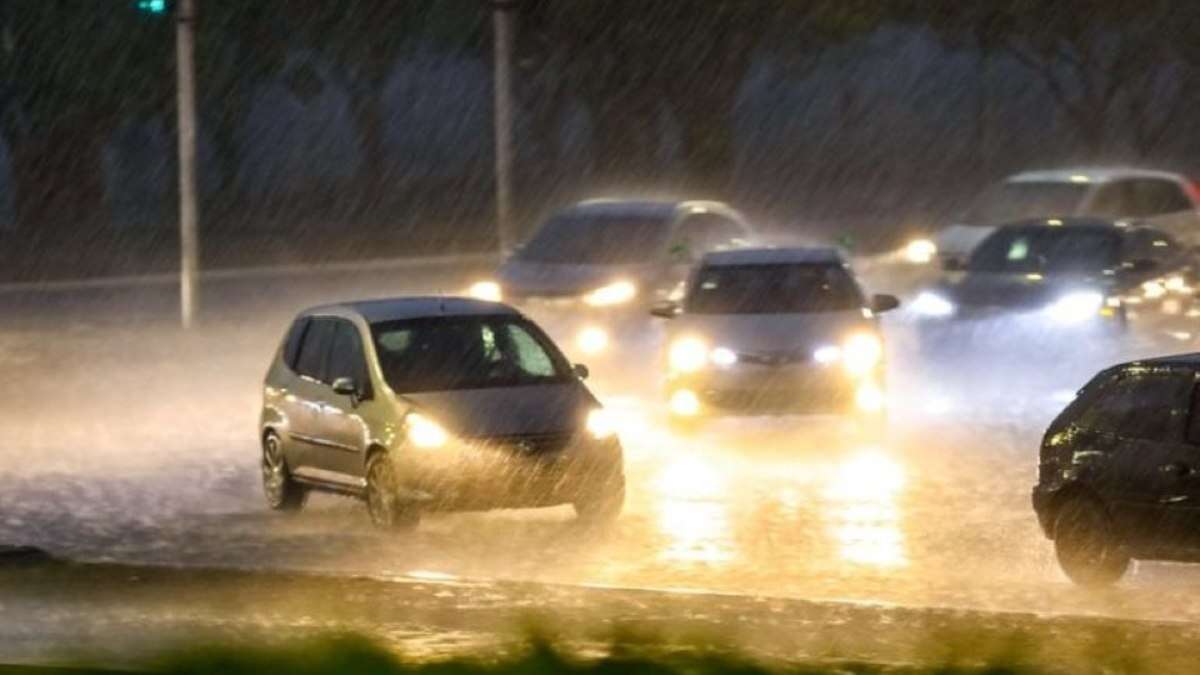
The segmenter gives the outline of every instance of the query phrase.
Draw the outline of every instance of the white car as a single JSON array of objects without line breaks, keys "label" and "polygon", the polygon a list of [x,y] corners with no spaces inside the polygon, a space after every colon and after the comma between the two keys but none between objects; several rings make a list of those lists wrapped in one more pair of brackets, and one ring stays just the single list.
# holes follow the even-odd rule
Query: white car
[{"label": "white car", "polygon": [[690,279],[682,303],[662,302],[651,311],[656,316],[672,319],[667,329],[667,402],[675,420],[725,414],[798,413],[877,416],[883,412],[884,398],[882,379],[884,350],[877,315],[899,306],[894,296],[880,295],[867,298],[838,250],[821,248],[762,248],[712,253],[704,257]]},{"label": "white car", "polygon": [[1023,220],[1060,217],[1086,217],[1134,221],[1169,233],[1181,242],[1191,245],[1200,244],[1200,186],[1183,175],[1161,171],[1131,168],[1070,168],[1066,169],[1029,171],[1013,175],[981,194],[957,222],[940,231],[909,242],[903,253],[910,262],[922,264],[937,259],[963,261],[977,245],[999,225]]},{"label": "white car", "polygon": [[645,311],[656,301],[667,298],[686,278],[688,271],[705,252],[744,247],[755,236],[743,215],[722,202],[689,200],[677,201],[654,201],[623,199],[596,199],[582,202],[552,214],[516,252],[502,263],[493,278],[476,282],[467,293],[476,298],[512,302],[547,326],[547,330],[602,367],[607,360],[623,369],[631,350],[646,329]]}]

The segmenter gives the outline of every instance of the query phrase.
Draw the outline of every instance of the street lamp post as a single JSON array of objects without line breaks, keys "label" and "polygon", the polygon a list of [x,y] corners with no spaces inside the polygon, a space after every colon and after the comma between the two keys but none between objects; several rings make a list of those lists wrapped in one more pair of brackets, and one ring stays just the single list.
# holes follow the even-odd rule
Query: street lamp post
[{"label": "street lamp post", "polygon": [[514,244],[511,210],[512,204],[513,118],[511,81],[514,14],[517,7],[517,0],[491,0],[494,31],[494,109],[495,139],[495,190],[498,246],[502,255],[511,251]]},{"label": "street lamp post", "polygon": [[176,20],[178,145],[179,166],[180,270],[180,306],[182,326],[187,328],[192,325],[197,311],[199,252],[196,174],[196,114],[194,68],[194,35],[195,7],[194,0],[179,0]]}]

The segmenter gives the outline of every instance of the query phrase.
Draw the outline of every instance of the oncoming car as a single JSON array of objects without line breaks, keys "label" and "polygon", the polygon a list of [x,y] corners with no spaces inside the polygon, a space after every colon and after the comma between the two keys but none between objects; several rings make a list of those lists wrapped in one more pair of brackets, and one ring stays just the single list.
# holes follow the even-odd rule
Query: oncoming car
[{"label": "oncoming car", "polygon": [[644,312],[653,302],[666,298],[686,277],[687,271],[704,252],[745,246],[752,235],[744,217],[721,202],[697,201],[588,200],[554,214],[499,269],[495,278],[478,281],[469,290],[474,297],[513,302],[546,324],[553,334],[571,341],[572,346],[593,359],[617,344],[636,339],[645,323]]},{"label": "oncoming car", "polygon": [[1126,572],[1131,558],[1200,562],[1200,425],[1200,353],[1122,364],[1106,370],[1094,377],[1048,428],[1041,444],[1037,483],[1032,492],[1032,501],[1041,529],[1054,543],[1060,567],[1075,582],[1086,585],[1113,584]]},{"label": "oncoming car", "polygon": [[423,512],[548,506],[571,503],[582,519],[602,521],[617,517],[624,501],[623,453],[612,421],[581,381],[587,369],[570,364],[536,325],[506,305],[459,298],[407,298],[346,303],[306,310],[294,321],[272,362],[265,381],[260,429],[263,484],[268,505],[274,510],[299,510],[311,490],[341,493],[365,499],[371,518],[378,526],[415,528]]},{"label": "oncoming car", "polygon": [[910,262],[927,263],[937,258],[963,261],[975,246],[1001,224],[1024,220],[1062,216],[1136,220],[1170,233],[1182,241],[1200,244],[1200,188],[1189,178],[1175,173],[1135,168],[1080,168],[1028,171],[1011,176],[982,193],[955,224],[911,241],[904,252]]},{"label": "oncoming car", "polygon": [[959,348],[1007,342],[1043,349],[1056,343],[1072,350],[1079,346],[1069,338],[1119,336],[1130,320],[1174,291],[1191,292],[1190,254],[1169,235],[1152,228],[1091,219],[1053,218],[998,227],[975,249],[965,266],[948,265],[949,276],[918,295],[908,308],[915,317],[923,351],[940,354]]},{"label": "oncoming car", "polygon": [[899,306],[894,296],[877,295],[868,301],[843,258],[833,249],[786,248],[746,250],[708,254],[696,268],[681,304],[667,301],[653,308],[654,315],[670,319],[666,358],[668,407],[675,418],[683,419],[725,414],[790,413],[850,414],[875,418],[884,413],[883,365],[884,349],[876,315]]}]

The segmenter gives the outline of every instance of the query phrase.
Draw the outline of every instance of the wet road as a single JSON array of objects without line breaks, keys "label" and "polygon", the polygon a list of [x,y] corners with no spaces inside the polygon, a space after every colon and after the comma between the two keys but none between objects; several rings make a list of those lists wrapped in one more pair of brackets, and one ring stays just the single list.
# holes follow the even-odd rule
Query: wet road
[{"label": "wet road", "polygon": [[[578,527],[567,509],[431,516],[415,534],[399,536],[373,531],[360,504],[340,497],[316,497],[298,518],[272,515],[260,504],[255,433],[260,377],[290,314],[303,305],[330,299],[464,288],[472,271],[401,270],[214,282],[204,289],[209,316],[195,332],[184,334],[171,325],[171,287],[1,295],[0,368],[8,380],[0,392],[0,542],[34,544],[60,554],[88,559],[246,567],[276,567],[438,579],[465,577],[643,588],[685,589],[911,605],[1058,613],[1091,613],[1130,618],[1200,620],[1200,597],[1179,590],[1197,586],[1200,571],[1183,565],[1144,564],[1121,586],[1098,594],[1073,588],[1061,575],[1028,507],[1039,434],[1063,396],[1100,364],[1083,360],[1068,367],[973,359],[933,369],[918,360],[901,324],[890,325],[894,425],[884,443],[850,441],[835,422],[798,418],[723,420],[686,436],[667,430],[653,377],[592,379],[605,402],[622,415],[630,485],[626,514],[608,531]],[[1166,349],[1160,344],[1130,340],[1121,357]]]}]

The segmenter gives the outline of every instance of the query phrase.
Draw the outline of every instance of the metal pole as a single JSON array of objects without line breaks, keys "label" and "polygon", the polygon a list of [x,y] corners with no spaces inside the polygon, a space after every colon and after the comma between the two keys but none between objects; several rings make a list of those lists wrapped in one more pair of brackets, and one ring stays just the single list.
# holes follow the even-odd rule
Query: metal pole
[{"label": "metal pole", "polygon": [[199,240],[198,235],[198,214],[196,180],[196,114],[194,68],[194,34],[195,12],[194,0],[179,0],[177,19],[176,45],[177,49],[177,86],[180,222],[180,305],[182,326],[188,328],[193,324],[197,310]]},{"label": "metal pole", "polygon": [[513,28],[513,18],[516,8],[516,0],[492,0],[494,30],[494,68],[495,176],[497,231],[498,243],[502,255],[510,252],[515,244],[511,218],[512,193],[511,174],[513,154],[513,120],[511,80]]}]

